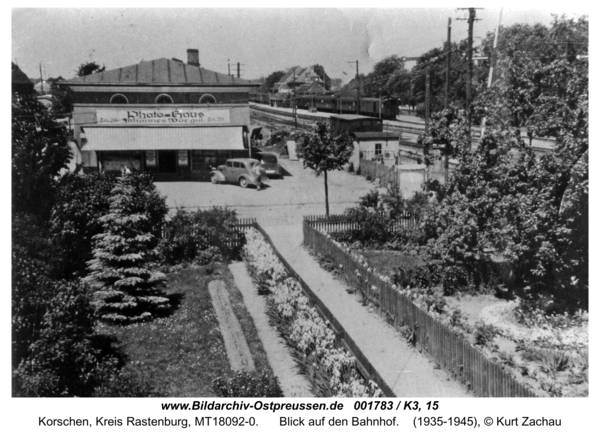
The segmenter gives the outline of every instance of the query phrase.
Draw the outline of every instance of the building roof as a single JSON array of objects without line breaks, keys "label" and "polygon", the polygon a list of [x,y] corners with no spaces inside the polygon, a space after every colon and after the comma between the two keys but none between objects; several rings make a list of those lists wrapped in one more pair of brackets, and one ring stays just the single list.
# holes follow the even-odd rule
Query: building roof
[{"label": "building roof", "polygon": [[203,85],[236,86],[260,86],[258,82],[243,79],[205,69],[199,66],[187,64],[179,60],[162,58],[155,60],[142,62],[133,65],[74,78],[61,82],[67,85],[78,85],[85,84],[89,85],[130,84],[171,85]]}]

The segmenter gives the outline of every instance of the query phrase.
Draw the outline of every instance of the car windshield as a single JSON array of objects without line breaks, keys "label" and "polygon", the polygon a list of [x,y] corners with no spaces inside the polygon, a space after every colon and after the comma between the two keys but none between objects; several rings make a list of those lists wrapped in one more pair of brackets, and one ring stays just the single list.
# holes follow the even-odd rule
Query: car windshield
[{"label": "car windshield", "polygon": [[262,161],[265,163],[269,164],[273,164],[277,163],[277,159],[276,156],[272,155],[263,155],[262,157]]}]

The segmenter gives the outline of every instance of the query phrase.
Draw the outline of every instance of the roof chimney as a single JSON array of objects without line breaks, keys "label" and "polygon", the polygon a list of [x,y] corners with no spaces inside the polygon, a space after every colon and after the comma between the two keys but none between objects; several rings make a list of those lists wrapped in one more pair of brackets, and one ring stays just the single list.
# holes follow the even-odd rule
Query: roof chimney
[{"label": "roof chimney", "polygon": [[200,66],[199,59],[199,50],[197,49],[188,49],[187,52],[187,56],[188,62],[187,62],[189,65]]}]

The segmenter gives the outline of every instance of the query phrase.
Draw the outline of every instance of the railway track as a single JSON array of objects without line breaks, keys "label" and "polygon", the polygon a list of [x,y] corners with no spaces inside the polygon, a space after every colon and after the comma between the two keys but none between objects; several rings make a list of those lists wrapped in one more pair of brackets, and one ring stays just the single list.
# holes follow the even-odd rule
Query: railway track
[{"label": "railway track", "polygon": [[[277,123],[287,126],[294,127],[294,122],[292,114],[286,111],[279,111],[273,108],[262,108],[257,105],[252,105],[251,108],[252,119],[266,123]],[[417,135],[423,133],[425,128],[424,123],[406,120],[383,120],[383,129],[386,131]],[[298,113],[297,118],[297,129],[308,130],[318,121],[326,121],[329,117],[329,113],[310,114]],[[532,146],[534,150],[539,153],[547,153],[553,149],[555,141],[551,139],[541,138],[534,138]],[[472,137],[474,141],[480,140],[481,132],[479,127],[472,130]],[[528,142],[528,138],[524,135],[523,139]]]}]

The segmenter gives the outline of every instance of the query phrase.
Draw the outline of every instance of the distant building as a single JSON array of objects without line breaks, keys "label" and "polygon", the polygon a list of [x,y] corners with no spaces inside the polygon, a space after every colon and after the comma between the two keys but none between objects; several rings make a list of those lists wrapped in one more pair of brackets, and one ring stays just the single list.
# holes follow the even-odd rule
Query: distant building
[{"label": "distant building", "polygon": [[74,137],[82,152],[83,168],[89,170],[120,171],[126,166],[134,170],[151,172],[161,179],[208,179],[211,168],[232,157],[249,156],[247,135],[250,116],[248,101],[249,92],[258,87],[258,83],[205,69],[200,66],[198,49],[189,49],[187,63],[177,59],[162,58],[59,82],[60,87],[68,87],[73,91],[74,107]]},{"label": "distant building", "polygon": [[315,84],[318,84],[324,91],[324,84],[320,77],[317,75],[311,67],[293,67],[277,82],[275,84],[274,91],[278,93],[291,93],[294,89],[299,93],[307,93],[310,88]]}]

